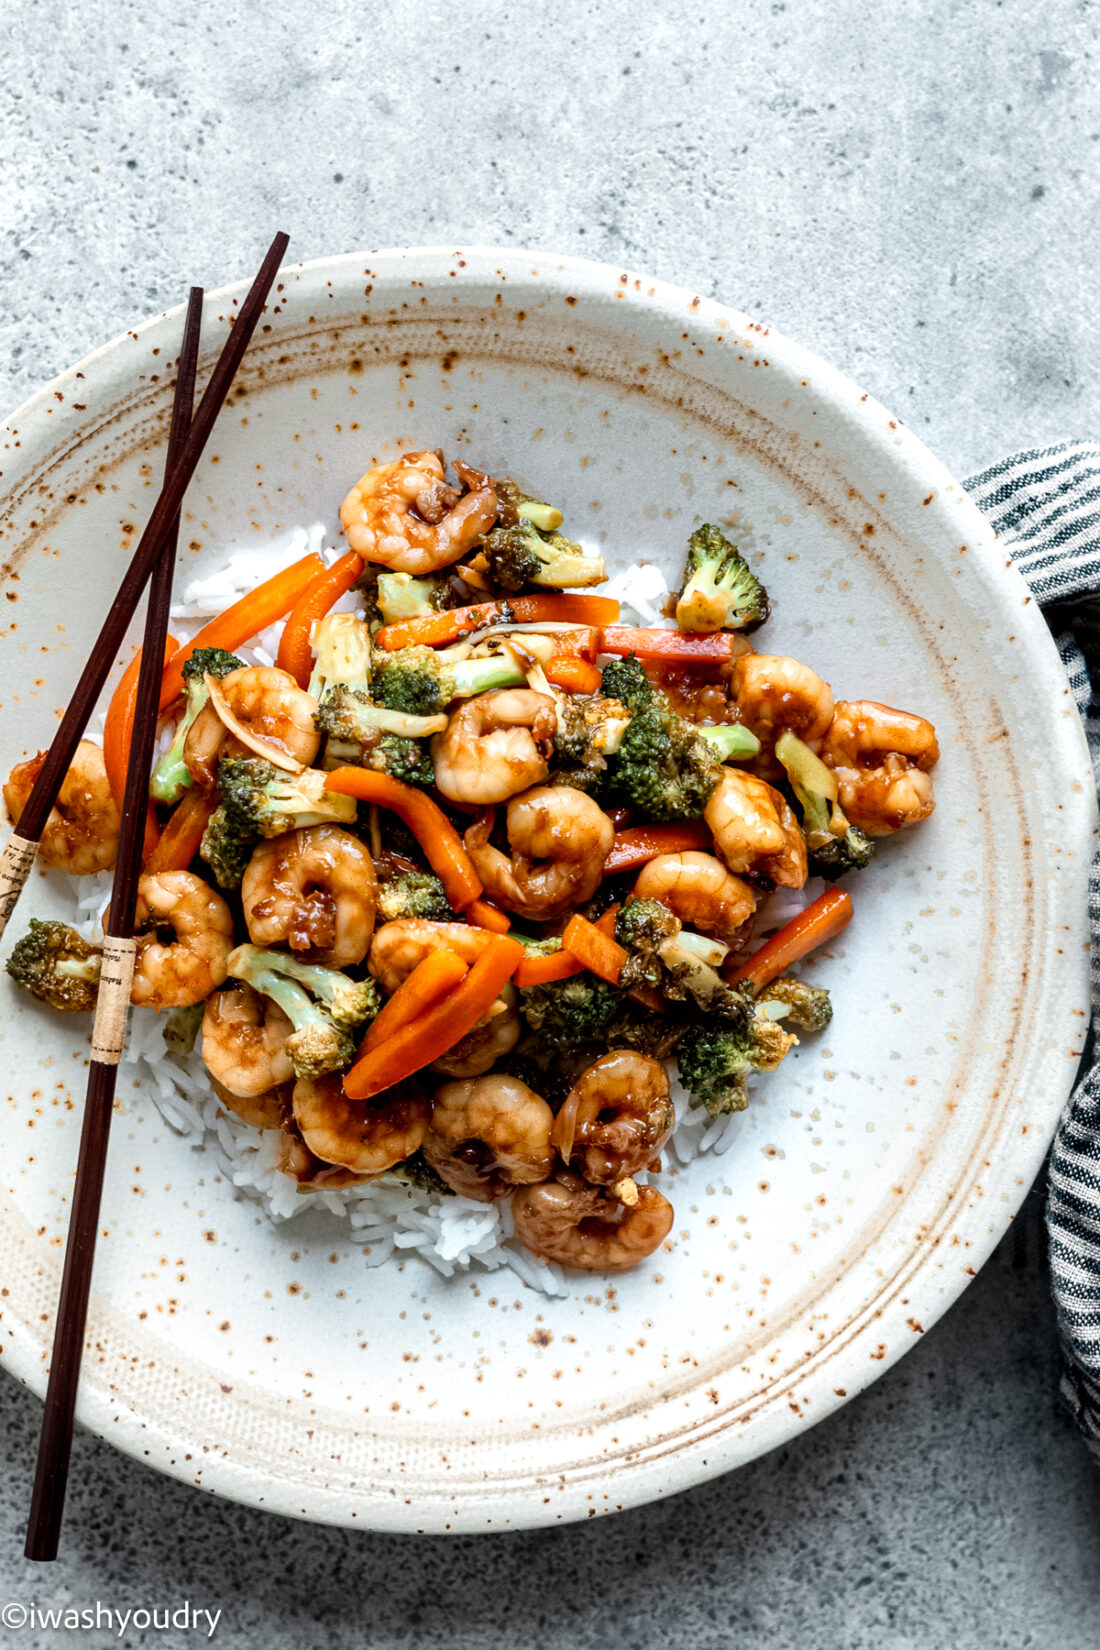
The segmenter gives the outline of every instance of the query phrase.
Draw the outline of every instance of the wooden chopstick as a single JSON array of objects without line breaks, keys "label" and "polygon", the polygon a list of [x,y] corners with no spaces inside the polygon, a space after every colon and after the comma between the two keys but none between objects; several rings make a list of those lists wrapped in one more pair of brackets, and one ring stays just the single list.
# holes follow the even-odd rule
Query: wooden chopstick
[{"label": "wooden chopstick", "polygon": [[258,321],[290,240],[282,231],[276,235],[235,320],[174,463],[167,472],[165,481],[28,799],[0,859],[0,936],[5,928],[32,867],[37,846],[90,715],[100,695],[131,618],[179,510],[186,491]]},{"label": "wooden chopstick", "polygon": [[[45,1562],[56,1557],[64,1505],[100,1204],[118,1063],[123,1048],[135,953],[133,930],[148,801],[148,782],[158,719],[158,706],[179,525],[178,511],[165,536],[151,578],[111,900],[107,921],[82,1131],[25,1550],[26,1558]],[[180,461],[191,424],[202,315],[203,290],[191,288],[176,379],[166,467],[169,477]]]}]

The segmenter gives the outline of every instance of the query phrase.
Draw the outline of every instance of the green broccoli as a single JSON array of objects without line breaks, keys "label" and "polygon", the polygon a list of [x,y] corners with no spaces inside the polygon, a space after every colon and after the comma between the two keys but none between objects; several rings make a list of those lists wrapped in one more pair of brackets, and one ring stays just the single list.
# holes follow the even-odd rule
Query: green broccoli
[{"label": "green broccoli", "polygon": [[296,775],[287,774],[261,758],[226,758],[219,761],[218,777],[219,801],[204,834],[199,853],[210,865],[221,888],[238,886],[256,842],[296,828],[323,823],[353,824],[356,818],[355,799],[325,790],[325,774],[309,768]]},{"label": "green broccoli", "polygon": [[336,756],[355,762],[385,734],[411,740],[422,739],[445,728],[447,718],[442,714],[420,716],[374,704],[363,692],[344,685],[336,685],[326,689],[315,716],[315,725],[330,741],[325,751],[330,759]]},{"label": "green broccoli", "polygon": [[738,989],[727,984],[716,970],[729,949],[721,943],[690,931],[684,931],[678,918],[658,901],[637,899],[627,901],[616,917],[615,938],[629,953],[620,978],[623,988],[635,990],[644,985],[657,989],[668,1002],[689,1003],[706,1013],[744,1022],[750,1010],[750,1000]]},{"label": "green broccoli", "polygon": [[418,577],[399,572],[380,573],[377,578],[377,608],[382,621],[388,624],[423,616],[452,607],[455,602],[448,569],[441,572]]},{"label": "green broccoli", "polygon": [[558,531],[563,519],[561,511],[525,494],[513,480],[493,481],[499,504],[498,524],[485,538],[479,555],[495,585],[512,594],[529,585],[556,589],[589,587],[606,581],[606,569],[603,559],[586,555],[582,547]]},{"label": "green broccoli", "polygon": [[691,1095],[693,1105],[702,1105],[713,1116],[743,1110],[748,1104],[746,1073],[774,1069],[798,1041],[765,1012],[749,1014],[742,1020],[703,1019],[691,1023],[678,1045],[677,1058],[680,1079]]},{"label": "green broccoli", "polygon": [[192,653],[182,666],[185,695],[185,709],[171,745],[158,762],[150,783],[150,793],[155,801],[166,804],[174,804],[193,782],[184,762],[183,752],[187,734],[209,697],[204,678],[207,674],[219,680],[236,670],[243,668],[243,660],[220,648],[202,648]]},{"label": "green broccoli", "polygon": [[676,621],[681,630],[707,633],[725,629],[752,631],[765,622],[770,613],[767,592],[738,551],[713,524],[706,524],[691,535],[683,584],[676,605]]},{"label": "green broccoli", "polygon": [[237,947],[230,955],[227,966],[229,976],[244,981],[277,1004],[295,1026],[285,1045],[297,1076],[309,1078],[346,1068],[354,1058],[356,1047],[355,1031],[377,1015],[383,1001],[376,980],[358,982],[337,971],[300,962],[286,953],[264,950],[248,944]]},{"label": "green broccoli", "polygon": [[793,976],[786,975],[774,980],[754,1000],[756,1006],[772,1005],[769,1011],[773,1018],[789,1020],[801,1029],[814,1032],[822,1030],[831,1022],[833,1011],[828,989],[814,986]]},{"label": "green broccoli", "polygon": [[386,734],[365,756],[365,765],[373,770],[385,773],[402,782],[423,789],[429,789],[435,784],[435,770],[429,746],[426,740]]},{"label": "green broccoli", "polygon": [[555,736],[555,772],[552,780],[600,797],[606,789],[608,780],[608,757],[616,751],[629,721],[628,713],[620,702],[600,695],[578,696],[557,693],[547,682],[545,686],[557,704],[557,730]]},{"label": "green broccoli", "polygon": [[637,1004],[618,989],[586,972],[558,981],[522,989],[519,994],[521,1013],[534,1035],[532,1049],[535,1057],[549,1064],[587,1048],[627,1047],[661,1058],[671,1050],[683,1026],[671,1017],[656,1015]]},{"label": "green broccoli", "polygon": [[[609,762],[609,790],[651,821],[668,822],[700,817],[722,774],[720,755],[693,725],[674,714],[661,693],[650,683],[640,663],[632,656],[604,667],[601,692],[625,705],[631,717]],[[731,733],[739,732],[738,725],[731,725]]]},{"label": "green broccoli", "polygon": [[849,871],[865,868],[875,853],[874,843],[861,829],[850,824],[838,803],[838,783],[835,775],[807,745],[788,730],[781,735],[775,746],[776,757],[784,767],[802,815],[802,826],[807,845],[810,872],[832,881]]},{"label": "green broccoli", "polygon": [[55,1010],[68,1013],[90,1012],[95,1008],[101,967],[102,949],[88,943],[70,926],[62,922],[31,919],[29,930],[16,944],[4,967],[15,983]]},{"label": "green broccoli", "polygon": [[418,871],[402,871],[379,885],[377,896],[377,917],[380,922],[408,919],[422,919],[434,921],[455,921],[455,914],[446,897],[442,882],[432,872]]},{"label": "green broccoli", "polygon": [[615,940],[629,952],[621,976],[621,984],[626,989],[635,990],[642,986],[660,989],[664,983],[666,971],[659,947],[680,934],[682,926],[679,919],[663,904],[655,900],[635,898],[624,904],[615,918]]},{"label": "green broccoli", "polygon": [[383,707],[413,715],[428,716],[440,714],[455,698],[469,698],[486,691],[526,685],[526,678],[515,658],[505,650],[471,654],[465,643],[446,649],[411,646],[383,655],[379,663],[372,696]]}]

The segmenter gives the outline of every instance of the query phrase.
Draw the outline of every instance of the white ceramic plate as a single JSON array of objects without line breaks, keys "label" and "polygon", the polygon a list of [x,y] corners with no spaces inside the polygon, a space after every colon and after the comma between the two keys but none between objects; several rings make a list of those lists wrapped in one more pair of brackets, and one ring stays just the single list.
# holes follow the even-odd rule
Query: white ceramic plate
[{"label": "white ceramic plate", "polygon": [[[419,1260],[369,1271],[339,1222],[312,1217],[276,1228],[165,1127],[147,1099],[123,1092],[111,1143],[80,1409],[82,1421],[142,1459],[202,1488],[299,1516],[380,1529],[481,1531],[591,1516],[676,1491],[791,1439],[865,1387],[938,1318],[993,1249],[1038,1168],[1074,1071],[1086,1020],[1085,888],[1095,810],[1086,748],[1054,647],[1021,581],[957,484],[897,419],[822,362],[733,311],[633,274],[535,252],[372,252],[286,269],[189,496],[180,561],[186,572],[319,519],[333,530],[348,483],[396,447],[442,446],[497,471],[517,470],[567,509],[567,526],[598,537],[614,568],[643,555],[678,568],[689,530],[706,518],[735,522],[761,561],[775,606],[765,645],[807,660],[844,696],[878,698],[931,716],[943,749],[933,821],[885,847],[855,890],[857,920],[811,972],[835,994],[834,1025],[759,1084],[734,1148],[665,1181],[678,1215],[668,1249],[632,1276],[577,1279],[568,1300],[546,1300],[497,1273],[442,1281]],[[179,312],[127,333],[40,392],[2,431],[3,662],[0,763],[47,743],[160,479]],[[84,1082],[85,1038],[19,997],[4,978],[0,1022],[8,1091],[0,1108],[0,1339],[8,1369],[43,1391]],[[205,349],[213,356],[242,288],[208,299]],[[33,880],[19,918],[50,908],[48,879]]]}]

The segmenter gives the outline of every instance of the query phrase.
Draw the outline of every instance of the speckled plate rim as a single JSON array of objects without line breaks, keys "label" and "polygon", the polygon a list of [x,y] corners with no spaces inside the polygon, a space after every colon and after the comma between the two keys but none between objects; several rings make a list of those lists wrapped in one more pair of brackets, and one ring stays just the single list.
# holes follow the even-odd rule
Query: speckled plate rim
[{"label": "speckled plate rim", "polygon": [[[1072,1082],[1073,1067],[1047,1061],[1042,1127],[999,1159],[993,1150],[982,1164],[987,1201],[978,1219],[967,1201],[974,1175],[963,1175],[944,1204],[969,1232],[968,1267],[948,1270],[930,1264],[933,1246],[914,1249],[873,1300],[830,1339],[825,1380],[815,1378],[814,1361],[673,1447],[638,1454],[633,1470],[619,1473],[612,1498],[594,1508],[592,1494],[559,1498],[551,1515],[515,1497],[498,1506],[501,1524],[515,1528],[622,1508],[688,1487],[780,1444],[796,1429],[785,1412],[787,1392],[814,1393],[813,1420],[820,1420],[884,1372],[913,1340],[903,1332],[917,1283],[922,1291],[917,1302],[926,1328],[954,1301],[995,1246],[1037,1170]],[[1003,589],[1016,607],[1025,599],[1024,586],[962,488],[900,421],[828,364],[738,312],[649,277],[535,250],[420,248],[354,253],[286,267],[285,277],[323,289],[339,286],[341,274],[427,270],[456,277],[456,287],[506,272],[518,286],[639,302],[686,324],[717,327],[725,337],[768,352],[763,364],[787,381],[794,397],[812,383],[812,400],[824,403],[838,430],[906,481],[909,532],[924,515],[971,552],[967,571],[994,596]],[[400,1529],[483,1529],[492,1525],[481,1507],[470,1517],[457,1505],[451,1519],[398,1506],[364,1520],[333,1487],[274,1478],[222,1455],[204,1462],[203,1488],[295,1516],[365,1527]],[[96,365],[179,318],[181,308],[156,316],[95,350],[32,397],[6,422],[57,453],[79,443],[83,405],[69,394],[82,379],[89,388]],[[1067,944],[1063,963],[1049,966],[1031,999],[1040,1010],[1086,1002],[1084,967],[1086,855],[1075,867],[1048,868],[1048,914],[1083,942],[1079,956]],[[126,1404],[120,1393],[84,1383],[80,1419],[124,1450],[189,1482],[182,1441]],[[1026,637],[1029,668],[1041,689],[1064,693],[1064,673],[1040,615],[1034,607],[1014,617]],[[38,1393],[44,1386],[40,1343],[5,1312],[7,1336],[2,1362]],[[1054,765],[1075,778],[1090,771],[1080,723],[1049,722]],[[1095,830],[1095,796],[1088,785],[1068,794],[1070,835],[1083,845]],[[870,1371],[854,1357],[871,1330],[883,1339],[883,1353]],[[242,282],[211,293],[208,300],[232,308],[246,291]],[[999,1203],[1000,1217],[989,1220],[990,1203]],[[591,1462],[597,1483],[603,1465]]]}]

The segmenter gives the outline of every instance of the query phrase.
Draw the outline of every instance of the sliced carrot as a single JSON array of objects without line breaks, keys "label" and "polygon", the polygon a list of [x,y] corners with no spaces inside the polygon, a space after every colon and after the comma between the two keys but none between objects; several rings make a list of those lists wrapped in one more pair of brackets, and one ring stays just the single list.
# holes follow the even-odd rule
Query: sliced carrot
[{"label": "sliced carrot", "polygon": [[618,986],[627,953],[614,939],[597,926],[578,914],[573,914],[562,935],[562,946],[587,969],[609,983]]},{"label": "sliced carrot", "polygon": [[587,625],[576,625],[569,629],[554,634],[554,661],[562,661],[566,659],[581,659],[594,664],[599,654],[600,631],[598,627]]},{"label": "sliced carrot", "polygon": [[564,691],[581,694],[596,694],[601,686],[601,673],[594,665],[580,658],[559,658],[556,654],[545,668],[547,680]]},{"label": "sliced carrot", "polygon": [[735,639],[729,631],[710,634],[686,634],[677,630],[635,628],[609,624],[602,631],[601,648],[604,653],[624,656],[633,653],[639,658],[686,664],[708,664],[727,661],[733,654]]},{"label": "sliced carrot", "polygon": [[734,967],[723,966],[723,975],[732,983],[744,983],[756,995],[803,956],[832,939],[846,927],[853,915],[852,901],[848,894],[834,888],[821,895],[774,935],[748,960]]},{"label": "sliced carrot", "polygon": [[202,648],[219,647],[231,652],[290,612],[307,586],[324,568],[320,556],[311,553],[258,586],[212,620],[175,654],[165,670],[161,688],[160,707],[163,712],[183,691],[182,666],[194,651]]},{"label": "sliced carrot", "polygon": [[490,902],[480,899],[475,899],[467,907],[464,913],[468,922],[476,926],[498,934],[508,932],[511,926],[511,918]]},{"label": "sliced carrot", "polygon": [[521,943],[504,935],[494,935],[463,981],[432,1007],[362,1056],[344,1077],[344,1090],[352,1099],[367,1099],[398,1083],[432,1063],[463,1038],[485,1014],[513,974],[524,953]]},{"label": "sliced carrot", "polygon": [[405,1026],[417,1019],[462,982],[468,971],[468,965],[451,950],[442,949],[428,953],[406,978],[385,1004],[369,1028],[359,1050],[361,1056],[375,1048]]},{"label": "sliced carrot", "polygon": [[584,971],[584,965],[570,953],[563,949],[550,953],[537,953],[523,957],[514,974],[514,984],[521,989],[567,978]]},{"label": "sliced carrot", "polygon": [[424,793],[385,774],[364,768],[342,767],[326,775],[326,789],[380,805],[395,812],[413,832],[431,867],[440,878],[453,909],[461,912],[481,895],[483,887],[458,833],[437,805]]},{"label": "sliced carrot", "polygon": [[[133,727],[142,650],[138,648],[123,673],[112,697],[105,720],[103,749],[105,766],[112,794],[118,806],[122,805]],[[159,834],[154,806],[150,800],[147,809],[142,858],[147,863],[155,848]],[[165,640],[165,666],[181,646],[175,637],[168,635]]]},{"label": "sliced carrot", "polygon": [[216,797],[193,786],[186,791],[171,815],[154,848],[145,863],[145,870],[150,873],[172,870],[186,870],[198,851],[208,822],[216,804]]},{"label": "sliced carrot", "polygon": [[604,865],[604,874],[608,876],[639,868],[660,855],[695,850],[711,851],[713,847],[713,835],[703,821],[690,821],[679,824],[639,826],[617,832],[613,847]]},{"label": "sliced carrot", "polygon": [[313,669],[313,655],[310,641],[313,624],[328,614],[337,601],[353,587],[363,570],[363,559],[354,552],[348,552],[331,567],[316,575],[299,595],[289,615],[281,637],[276,661],[277,667],[291,674],[303,690],[307,687]]},{"label": "sliced carrot", "polygon": [[375,642],[383,648],[392,651],[411,645],[444,646],[485,625],[504,619],[520,623],[575,623],[598,628],[616,623],[620,604],[610,598],[569,594],[520,596],[458,608],[384,626],[376,633]]}]

